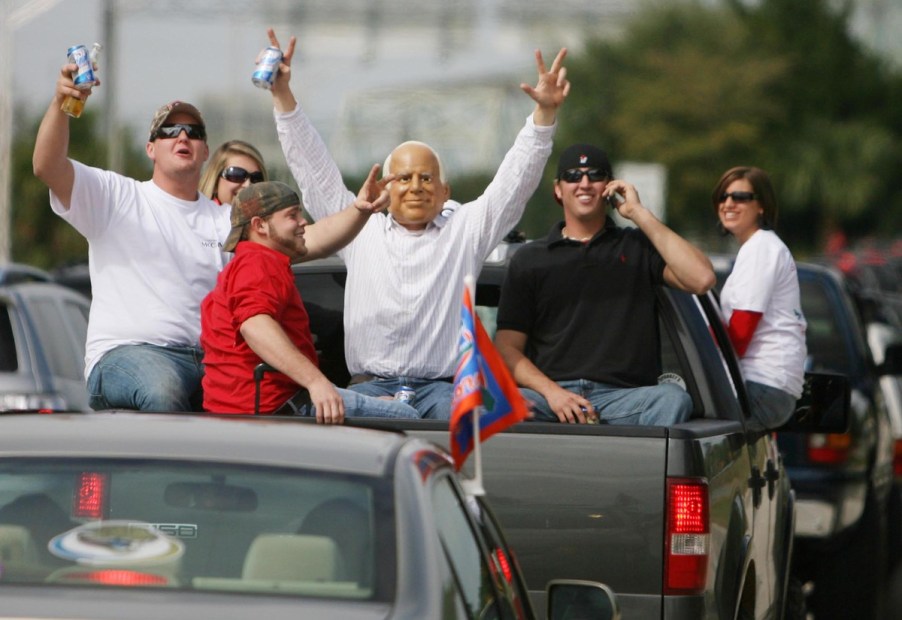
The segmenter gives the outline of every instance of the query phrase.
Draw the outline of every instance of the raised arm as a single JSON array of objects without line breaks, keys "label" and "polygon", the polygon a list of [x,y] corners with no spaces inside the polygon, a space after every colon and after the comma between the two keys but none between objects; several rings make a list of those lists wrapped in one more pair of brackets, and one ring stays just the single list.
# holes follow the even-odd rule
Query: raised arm
[{"label": "raised arm", "polygon": [[634,222],[650,241],[665,261],[664,279],[669,286],[696,294],[704,294],[716,284],[716,277],[711,262],[703,252],[657,219],[654,214],[642,205],[635,187],[621,180],[613,180],[607,184],[604,194],[609,195],[615,192],[625,199],[617,208],[620,215]]},{"label": "raised arm", "polygon": [[[283,51],[283,57],[278,70],[275,81],[272,87],[272,91],[274,106],[277,112],[282,113],[292,112],[297,107],[297,101],[290,87],[291,60],[292,60],[296,44],[296,39],[293,35],[289,40],[287,47]],[[273,29],[270,27],[267,31],[271,46],[282,49],[276,36]]]},{"label": "raised arm", "polygon": [[240,331],[247,344],[261,359],[287,376],[300,386],[307,389],[316,410],[317,421],[321,423],[339,423],[343,421],[345,413],[342,397],[328,379],[291,341],[277,321],[268,314],[258,314],[247,319],[241,324]]},{"label": "raised arm", "polygon": [[[326,145],[295,98],[289,85],[291,67],[296,41],[292,36],[284,53],[272,90],[277,132],[286,162],[304,198],[306,211],[317,221],[331,214],[337,214],[355,199],[354,193],[345,186],[342,176]],[[267,32],[270,44],[279,48],[279,42],[271,28]]]},{"label": "raised arm", "polygon": [[555,123],[557,111],[569,93],[570,85],[566,78],[566,68],[561,65],[567,53],[566,48],[562,48],[554,60],[550,69],[546,69],[545,63],[540,51],[536,49],[535,54],[538,76],[537,85],[533,87],[525,83],[521,83],[520,87],[525,92],[536,102],[536,108],[533,114],[533,120],[536,125],[551,125]]},{"label": "raised arm", "polygon": [[362,229],[371,214],[381,211],[389,205],[389,196],[385,186],[394,179],[394,175],[389,175],[377,181],[380,164],[375,164],[370,171],[354,202],[339,213],[329,216],[311,225],[306,232],[308,253],[301,259],[302,262],[319,258],[333,254],[349,243]]},{"label": "raised arm", "polygon": [[77,68],[75,64],[68,64],[63,66],[56,84],[55,94],[42,120],[37,134],[33,156],[33,169],[35,176],[45,183],[56,196],[65,208],[69,208],[74,180],[74,168],[68,157],[69,133],[69,117],[59,108],[67,95],[83,98],[87,96],[88,91],[83,91],[75,88],[71,75]]}]

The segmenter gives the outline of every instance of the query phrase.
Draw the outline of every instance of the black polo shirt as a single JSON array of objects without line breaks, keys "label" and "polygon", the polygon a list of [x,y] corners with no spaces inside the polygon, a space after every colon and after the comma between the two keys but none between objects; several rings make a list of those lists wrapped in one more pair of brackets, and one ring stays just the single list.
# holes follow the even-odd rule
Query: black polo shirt
[{"label": "black polo shirt", "polygon": [[634,228],[620,228],[608,217],[604,228],[587,243],[564,239],[561,234],[563,223],[556,224],[546,238],[529,243],[514,254],[502,289],[497,318],[497,329],[515,330],[527,334],[526,355],[542,372],[555,381],[585,379],[626,387],[655,384],[660,372],[660,347],[655,288],[663,283],[664,260],[642,232]]}]

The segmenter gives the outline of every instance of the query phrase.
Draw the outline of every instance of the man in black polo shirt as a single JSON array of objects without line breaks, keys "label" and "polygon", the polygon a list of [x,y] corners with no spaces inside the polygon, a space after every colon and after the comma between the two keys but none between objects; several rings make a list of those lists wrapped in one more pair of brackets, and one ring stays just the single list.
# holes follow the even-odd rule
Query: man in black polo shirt
[{"label": "man in black polo shirt", "polygon": [[[672,383],[656,384],[660,366],[655,287],[662,284],[697,294],[703,294],[716,283],[711,262],[701,251],[667,227],[642,205],[634,185],[614,179],[606,152],[591,145],[579,144],[568,147],[560,157],[554,188],[555,199],[563,208],[564,220],[555,225],[546,238],[529,243],[513,256],[500,298],[495,343],[526,398],[532,402],[535,419],[576,423],[601,421],[614,424],[670,425],[685,420],[691,415],[692,403],[687,391]],[[619,228],[606,214],[608,199],[616,201],[619,214],[635,223],[638,228]]]}]

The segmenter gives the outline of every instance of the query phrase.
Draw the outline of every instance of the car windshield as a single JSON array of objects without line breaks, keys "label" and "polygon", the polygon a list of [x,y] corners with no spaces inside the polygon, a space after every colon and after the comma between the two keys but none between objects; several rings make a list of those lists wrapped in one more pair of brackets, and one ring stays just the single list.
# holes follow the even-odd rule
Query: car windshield
[{"label": "car windshield", "polygon": [[396,556],[392,491],[385,480],[328,472],[215,463],[102,459],[7,459],[0,461],[0,584],[31,583],[104,587],[138,586],[384,601],[393,597]]}]

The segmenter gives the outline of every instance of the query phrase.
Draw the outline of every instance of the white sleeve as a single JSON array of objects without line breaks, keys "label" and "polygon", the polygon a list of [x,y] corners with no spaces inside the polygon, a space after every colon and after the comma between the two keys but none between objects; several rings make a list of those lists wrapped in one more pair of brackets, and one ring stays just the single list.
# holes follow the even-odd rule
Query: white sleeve
[{"label": "white sleeve", "polygon": [[316,221],[331,214],[339,212],[346,207],[355,199],[355,195],[345,186],[341,173],[326,146],[299,104],[293,111],[286,113],[274,112],[278,136],[286,161],[301,192],[304,207]]},{"label": "white sleeve", "polygon": [[51,190],[50,197],[51,209],[89,240],[100,236],[108,227],[117,202],[126,199],[136,200],[133,181],[116,173],[88,166],[71,159],[74,170],[74,180],[70,204],[68,210],[63,206],[56,195]]},{"label": "white sleeve", "polygon": [[482,195],[475,200],[460,207],[457,214],[476,215],[472,212],[479,210],[479,229],[476,233],[480,240],[480,248],[483,259],[521,219],[527,203],[538,186],[553,145],[552,141],[556,126],[536,126],[530,115],[501,163],[495,176]]}]

